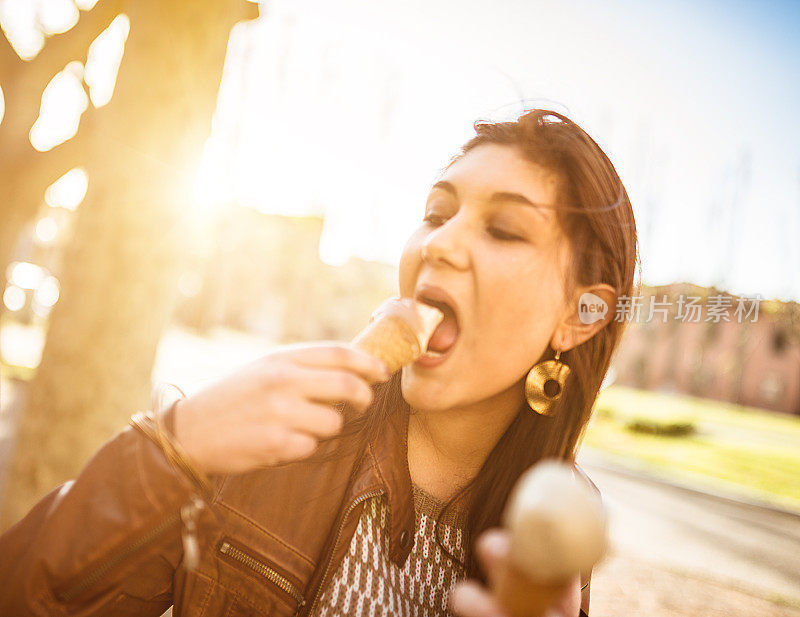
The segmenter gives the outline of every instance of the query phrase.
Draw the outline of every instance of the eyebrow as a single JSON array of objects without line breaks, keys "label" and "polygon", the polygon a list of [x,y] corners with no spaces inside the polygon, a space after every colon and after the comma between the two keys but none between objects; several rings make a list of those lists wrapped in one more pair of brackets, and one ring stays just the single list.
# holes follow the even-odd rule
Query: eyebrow
[{"label": "eyebrow", "polygon": [[[507,192],[501,191],[492,194],[488,201],[489,203],[512,202],[522,205],[533,207],[543,215],[542,209],[548,207],[531,201],[523,195],[519,193]],[[433,185],[431,190],[436,189],[440,189],[451,193],[454,197],[458,198],[458,193],[455,187],[451,182],[445,181],[438,181]]]}]

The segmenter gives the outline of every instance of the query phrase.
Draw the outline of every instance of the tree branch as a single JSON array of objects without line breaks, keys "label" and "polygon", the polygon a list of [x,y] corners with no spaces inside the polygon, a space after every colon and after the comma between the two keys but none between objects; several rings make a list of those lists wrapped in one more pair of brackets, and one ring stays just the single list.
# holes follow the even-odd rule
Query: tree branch
[{"label": "tree branch", "polygon": [[52,77],[72,60],[84,60],[90,44],[111,22],[121,12],[122,0],[104,0],[89,12],[83,14],[76,25],[67,32],[50,37],[38,55],[30,61],[22,61],[7,41],[4,49],[0,49],[0,66],[3,72],[0,76],[0,83],[4,85],[5,103],[5,115],[0,126],[0,135],[5,143],[13,143],[27,138],[29,131],[38,116],[42,92]]},{"label": "tree branch", "polygon": [[9,78],[13,76],[13,72],[22,64],[22,60],[17,53],[6,36],[2,33],[0,44],[0,81],[7,89],[12,82]]},{"label": "tree branch", "polygon": [[[89,46],[98,35],[109,26],[112,21],[122,10],[122,0],[102,0],[91,11],[82,13],[79,20],[75,26],[66,32],[48,37],[43,48],[37,56],[28,63],[35,67],[36,73],[53,75],[64,67],[69,61],[76,60],[85,61]],[[42,90],[49,79],[40,85]]]}]

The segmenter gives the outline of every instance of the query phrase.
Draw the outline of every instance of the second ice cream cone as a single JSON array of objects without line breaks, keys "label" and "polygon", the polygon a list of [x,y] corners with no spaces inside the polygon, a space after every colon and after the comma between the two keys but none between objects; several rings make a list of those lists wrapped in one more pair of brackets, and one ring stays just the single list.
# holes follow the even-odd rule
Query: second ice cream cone
[{"label": "second ice cream cone", "polygon": [[494,585],[495,596],[509,617],[542,617],[563,597],[569,587],[570,581],[563,582],[545,583],[534,581],[509,560],[497,575]]}]

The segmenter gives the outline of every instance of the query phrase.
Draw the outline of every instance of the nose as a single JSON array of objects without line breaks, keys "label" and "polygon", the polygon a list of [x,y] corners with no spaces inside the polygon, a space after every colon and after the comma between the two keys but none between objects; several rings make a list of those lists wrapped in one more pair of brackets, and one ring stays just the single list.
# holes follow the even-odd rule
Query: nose
[{"label": "nose", "polygon": [[469,262],[465,230],[459,229],[454,217],[441,226],[429,233],[423,242],[421,253],[423,261],[432,266],[440,266],[445,265],[460,270],[467,269]]}]

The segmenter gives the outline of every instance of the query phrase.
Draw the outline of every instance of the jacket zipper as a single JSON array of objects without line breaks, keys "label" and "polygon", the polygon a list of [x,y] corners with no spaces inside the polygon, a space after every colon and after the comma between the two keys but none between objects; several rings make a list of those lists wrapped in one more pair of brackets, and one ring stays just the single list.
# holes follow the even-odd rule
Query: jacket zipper
[{"label": "jacket zipper", "polygon": [[179,511],[165,519],[157,526],[106,560],[80,580],[58,595],[59,601],[68,602],[96,583],[112,569],[123,561],[179,523],[182,519]]},{"label": "jacket zipper", "polygon": [[289,595],[293,597],[298,604],[297,610],[295,614],[305,605],[305,600],[298,587],[285,577],[259,559],[256,558],[227,541],[223,541],[218,550],[223,554],[235,560],[248,568],[263,578],[267,579]]},{"label": "jacket zipper", "polygon": [[380,489],[375,491],[369,492],[362,495],[355,499],[348,507],[341,521],[336,534],[332,550],[329,554],[325,569],[320,583],[315,594],[315,596],[310,608],[308,615],[312,615],[322,592],[335,554],[340,540],[343,529],[349,515],[356,506],[366,500],[384,494],[384,490]]}]

